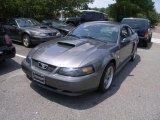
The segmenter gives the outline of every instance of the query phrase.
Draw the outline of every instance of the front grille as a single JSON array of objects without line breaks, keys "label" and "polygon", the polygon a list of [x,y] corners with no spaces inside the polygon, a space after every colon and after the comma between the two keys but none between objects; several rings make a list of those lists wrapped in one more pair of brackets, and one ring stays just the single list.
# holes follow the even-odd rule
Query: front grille
[{"label": "front grille", "polygon": [[49,36],[56,36],[56,32],[54,33],[48,33]]},{"label": "front grille", "polygon": [[[51,72],[55,70],[56,68],[56,66],[50,65],[36,60],[32,60],[32,65],[35,67],[40,69],[44,71]],[[44,68],[39,64],[44,64],[48,66],[45,68]]]}]

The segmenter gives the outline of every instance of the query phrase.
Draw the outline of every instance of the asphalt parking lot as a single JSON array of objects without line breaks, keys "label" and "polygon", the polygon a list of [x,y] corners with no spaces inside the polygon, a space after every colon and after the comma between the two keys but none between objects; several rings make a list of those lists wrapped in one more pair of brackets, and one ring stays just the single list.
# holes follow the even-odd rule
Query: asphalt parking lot
[{"label": "asphalt parking lot", "polygon": [[26,48],[19,44],[14,44],[16,47],[17,53],[15,58],[4,62],[0,64],[0,120],[160,120],[160,54],[160,33],[154,31],[152,42],[148,48],[138,48],[138,55],[135,61],[129,63],[117,74],[115,78],[112,86],[108,92],[104,94],[101,94],[97,92],[86,94],[82,96],[76,97],[71,97],[58,94],[52,92],[39,87],[33,84],[28,80],[24,74],[21,69],[21,62],[25,57],[30,50],[30,48]]}]

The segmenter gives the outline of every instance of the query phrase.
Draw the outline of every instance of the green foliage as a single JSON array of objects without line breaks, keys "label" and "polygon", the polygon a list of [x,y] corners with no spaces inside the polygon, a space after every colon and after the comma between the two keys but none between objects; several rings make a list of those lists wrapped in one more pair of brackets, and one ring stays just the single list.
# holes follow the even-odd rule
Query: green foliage
[{"label": "green foliage", "polygon": [[59,16],[59,11],[62,10],[63,10],[70,14],[74,14],[74,10],[77,9],[84,9],[88,8],[88,5],[86,5],[90,2],[93,2],[93,0],[0,0],[1,5],[0,6],[0,18],[4,20],[5,19],[13,17],[26,17],[39,19],[56,18]]},{"label": "green foliage", "polygon": [[155,10],[154,4],[155,3],[151,1],[153,0],[144,0],[146,1],[138,0],[116,0],[116,3],[109,6],[109,15],[114,18],[115,18],[115,20],[119,22],[120,21],[125,17],[132,17],[149,18],[151,20],[152,24],[156,24],[158,21],[158,15]]}]

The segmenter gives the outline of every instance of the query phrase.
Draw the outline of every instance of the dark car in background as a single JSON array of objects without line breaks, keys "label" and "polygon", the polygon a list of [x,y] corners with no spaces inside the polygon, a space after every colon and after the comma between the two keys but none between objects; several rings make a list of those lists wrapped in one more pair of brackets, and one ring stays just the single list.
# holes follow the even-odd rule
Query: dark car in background
[{"label": "dark car in background", "polygon": [[83,93],[99,89],[102,93],[103,92],[107,91],[111,85],[115,73],[119,71],[129,60],[134,61],[136,57],[137,53],[138,35],[127,25],[123,25],[115,23],[111,23],[103,21],[98,21],[94,22],[88,22],[81,25],[76,28],[70,33],[66,36],[61,38],[57,38],[58,43],[53,40],[48,42],[43,43],[35,48],[28,54],[27,58],[23,60],[22,64],[22,68],[30,80],[42,87],[60,93],[70,95],[79,95]]},{"label": "dark car in background", "polygon": [[144,47],[147,47],[148,45],[148,43],[150,43],[152,38],[152,34],[150,20],[142,18],[123,18],[123,21],[122,19],[121,23],[126,24],[127,24],[135,31],[136,31],[139,37],[140,43],[142,43]]},{"label": "dark car in background", "polygon": [[56,20],[44,20],[43,19],[42,24],[50,27],[53,28],[57,29],[64,37],[66,35],[76,27],[72,26],[71,26],[67,24],[64,22]]},{"label": "dark car in background", "polygon": [[12,40],[10,38],[5,32],[1,23],[0,24],[0,61],[2,61],[6,59],[9,59],[15,57],[16,50],[14,46],[12,44]]},{"label": "dark car in background", "polygon": [[29,47],[33,44],[38,44],[43,42],[48,41],[60,36],[60,32],[55,29],[52,29],[39,23],[39,22],[33,19],[25,18],[13,18],[15,19],[10,19],[4,26],[4,28],[6,32],[11,38],[14,41],[22,42],[25,47]]},{"label": "dark car in background", "polygon": [[72,17],[67,19],[66,22],[67,24],[71,24],[72,25],[77,26],[82,23],[86,22],[95,21],[107,21],[108,20],[108,16],[106,14],[93,10],[82,10],[78,12],[82,13],[81,14],[80,17]]}]

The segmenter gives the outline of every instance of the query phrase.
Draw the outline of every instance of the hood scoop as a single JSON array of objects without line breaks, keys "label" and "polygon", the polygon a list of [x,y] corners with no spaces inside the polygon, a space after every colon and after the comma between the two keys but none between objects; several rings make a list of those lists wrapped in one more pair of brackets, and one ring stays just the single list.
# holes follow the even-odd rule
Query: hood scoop
[{"label": "hood scoop", "polygon": [[40,26],[39,28],[46,29],[48,27],[44,26]]},{"label": "hood scoop", "polygon": [[72,47],[76,47],[81,45],[85,43],[84,41],[80,40],[67,40],[63,41],[57,42],[58,45],[68,46]]},{"label": "hood scoop", "polygon": [[64,42],[58,42],[56,43],[61,46],[72,47],[70,48],[75,47],[75,45],[70,43]]}]

